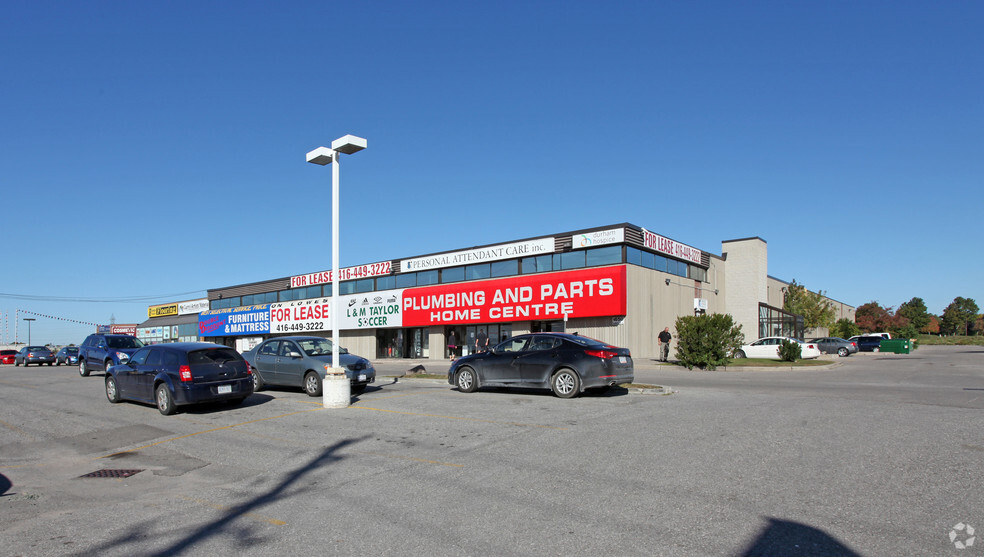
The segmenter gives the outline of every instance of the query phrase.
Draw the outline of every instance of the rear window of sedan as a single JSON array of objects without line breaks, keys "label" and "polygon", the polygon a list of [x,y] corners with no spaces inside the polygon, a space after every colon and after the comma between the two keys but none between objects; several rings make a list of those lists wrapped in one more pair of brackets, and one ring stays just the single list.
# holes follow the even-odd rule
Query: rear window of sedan
[{"label": "rear window of sedan", "polygon": [[235,361],[244,359],[239,353],[232,349],[207,349],[190,352],[188,354],[189,365],[196,365],[222,363],[230,361]]}]

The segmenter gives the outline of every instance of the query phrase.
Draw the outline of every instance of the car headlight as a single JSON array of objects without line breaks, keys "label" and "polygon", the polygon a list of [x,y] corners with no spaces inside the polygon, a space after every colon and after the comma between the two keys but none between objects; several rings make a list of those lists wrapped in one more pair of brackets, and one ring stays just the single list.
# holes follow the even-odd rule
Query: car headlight
[{"label": "car headlight", "polygon": [[119,363],[122,364],[127,362],[129,358],[129,355],[125,353],[121,352],[117,352],[115,355]]}]

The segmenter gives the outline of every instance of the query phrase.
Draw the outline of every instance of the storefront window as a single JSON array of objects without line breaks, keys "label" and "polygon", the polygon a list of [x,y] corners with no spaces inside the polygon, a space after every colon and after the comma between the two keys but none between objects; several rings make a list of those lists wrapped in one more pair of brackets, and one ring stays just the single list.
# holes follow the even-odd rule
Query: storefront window
[{"label": "storefront window", "polygon": [[465,271],[464,267],[454,267],[452,268],[443,269],[441,273],[441,283],[459,282],[464,280],[465,276]]},{"label": "storefront window", "polygon": [[402,288],[413,287],[417,285],[417,280],[416,273],[404,273],[396,276],[396,288]]},{"label": "storefront window", "polygon": [[237,297],[224,298],[211,301],[210,308],[215,309],[220,309],[238,307],[241,305],[241,298],[237,296]]},{"label": "storefront window", "polygon": [[416,278],[418,287],[419,286],[438,284],[439,280],[438,270],[431,270],[427,271],[422,271],[418,272]]},{"label": "storefront window", "polygon": [[376,277],[376,290],[387,290],[396,288],[396,277],[394,276]]},{"label": "storefront window", "polygon": [[539,256],[523,258],[521,261],[522,265],[522,274],[528,274],[552,271],[553,269],[553,256],[549,254]]},{"label": "storefront window", "polygon": [[637,265],[641,265],[641,261],[642,253],[639,249],[632,247],[626,247],[626,263]]},{"label": "storefront window", "polygon": [[340,283],[339,288],[340,295],[352,294],[356,293],[356,281],[352,280],[353,281],[344,281]]},{"label": "storefront window", "polygon": [[374,290],[375,284],[375,280],[371,278],[361,279],[355,281],[355,292],[359,293],[370,292]]},{"label": "storefront window", "polygon": [[588,267],[620,263],[622,258],[622,249],[619,245],[597,248],[586,250],[586,263]]},{"label": "storefront window", "polygon": [[500,277],[511,276],[519,274],[518,270],[519,268],[519,260],[509,260],[505,261],[495,262],[491,264],[491,277]]},{"label": "storefront window", "polygon": [[481,264],[470,265],[465,267],[465,274],[466,280],[473,280],[491,278],[491,268],[489,263],[485,263]]},{"label": "storefront window", "polygon": [[585,253],[582,251],[574,251],[560,254],[560,269],[562,270],[582,268],[585,266]]}]

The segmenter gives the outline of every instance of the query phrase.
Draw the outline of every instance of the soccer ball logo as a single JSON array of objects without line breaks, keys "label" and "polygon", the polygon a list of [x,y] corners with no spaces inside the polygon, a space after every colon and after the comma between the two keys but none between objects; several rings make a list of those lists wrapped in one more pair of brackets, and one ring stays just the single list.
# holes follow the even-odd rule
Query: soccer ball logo
[{"label": "soccer ball logo", "polygon": [[961,522],[955,525],[949,532],[949,540],[958,549],[964,549],[972,547],[975,541],[975,532],[974,528]]}]

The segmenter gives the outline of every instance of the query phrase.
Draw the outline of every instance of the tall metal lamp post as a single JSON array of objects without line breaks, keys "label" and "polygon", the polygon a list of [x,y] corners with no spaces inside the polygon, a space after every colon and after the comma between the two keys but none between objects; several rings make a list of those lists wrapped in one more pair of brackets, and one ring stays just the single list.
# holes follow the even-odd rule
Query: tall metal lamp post
[{"label": "tall metal lamp post", "polygon": [[332,284],[331,314],[332,338],[334,346],[332,353],[332,371],[336,373],[341,372],[339,360],[340,344],[338,319],[339,277],[339,170],[340,163],[339,154],[351,154],[367,148],[367,140],[353,135],[346,135],[333,141],[330,149],[322,146],[307,153],[306,158],[307,162],[324,166],[333,163],[332,172]]},{"label": "tall metal lamp post", "polygon": [[28,340],[28,346],[31,346],[31,322],[35,321],[37,319],[33,318],[24,318],[22,319],[28,322],[28,329],[29,333]]}]

